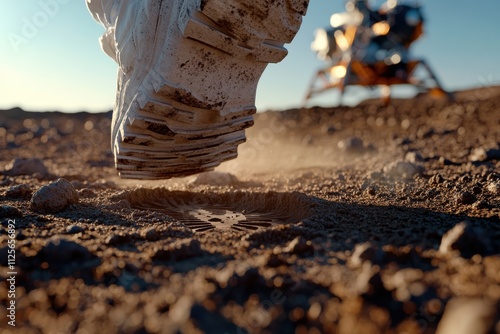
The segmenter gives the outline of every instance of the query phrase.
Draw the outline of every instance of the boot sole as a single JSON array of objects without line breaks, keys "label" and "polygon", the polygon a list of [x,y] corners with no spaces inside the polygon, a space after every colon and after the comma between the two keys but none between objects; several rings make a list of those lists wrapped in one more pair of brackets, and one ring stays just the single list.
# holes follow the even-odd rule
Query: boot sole
[{"label": "boot sole", "polygon": [[[118,97],[118,106],[128,105],[128,109],[114,120],[114,150],[116,167],[121,177],[140,179],[160,179],[184,176],[211,170],[222,162],[236,158],[238,145],[245,142],[245,129],[253,125],[255,93],[258,81],[267,64],[281,61],[288,54],[283,45],[291,42],[299,28],[307,7],[307,1],[283,0],[259,0],[251,2],[230,0],[187,0],[174,5],[168,1],[152,1],[152,10],[159,10],[158,21],[149,23],[145,36],[156,36],[154,53],[143,57],[142,61],[151,64],[149,72],[135,74],[126,88],[131,90],[136,82],[141,82],[136,87],[130,103],[124,102],[124,97]],[[192,78],[197,78],[197,82],[192,82]]]}]

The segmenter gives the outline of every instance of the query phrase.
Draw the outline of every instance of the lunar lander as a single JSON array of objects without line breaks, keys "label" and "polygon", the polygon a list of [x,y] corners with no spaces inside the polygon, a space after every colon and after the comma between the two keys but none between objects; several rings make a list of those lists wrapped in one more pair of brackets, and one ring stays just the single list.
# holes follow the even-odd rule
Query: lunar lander
[{"label": "lunar lander", "polygon": [[411,45],[423,34],[424,19],[421,8],[418,4],[401,3],[396,0],[388,0],[376,11],[370,9],[366,0],[349,0],[346,4],[346,12],[333,14],[331,18],[331,28],[317,30],[311,47],[318,57],[329,65],[316,72],[305,96],[305,102],[317,95],[331,89],[339,89],[341,102],[347,86],[381,87],[382,98],[388,104],[390,100],[391,86],[396,85],[411,85],[415,87],[421,92],[427,92],[436,97],[446,97],[453,99],[452,95],[444,90],[437,77],[424,59],[415,59],[411,57],[410,50]]}]

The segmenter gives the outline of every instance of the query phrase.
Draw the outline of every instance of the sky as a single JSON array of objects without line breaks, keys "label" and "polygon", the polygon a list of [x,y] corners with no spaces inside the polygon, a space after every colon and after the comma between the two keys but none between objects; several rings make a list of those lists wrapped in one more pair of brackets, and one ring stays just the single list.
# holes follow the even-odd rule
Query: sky
[{"label": "sky", "polygon": [[[117,65],[101,51],[98,40],[104,29],[89,16],[84,0],[0,0],[0,110],[19,106],[26,110],[39,111],[55,110],[69,112],[85,111],[100,112],[112,109],[115,97]],[[424,37],[413,45],[412,52],[415,57],[424,57],[436,72],[447,90],[454,90],[500,84],[500,0],[420,0],[427,20]],[[310,6],[300,31],[288,47],[289,55],[280,64],[270,64],[262,76],[258,87],[256,104],[259,111],[287,109],[300,106],[309,83],[316,70],[325,66],[310,49],[315,29],[328,26],[332,13],[344,11],[344,0],[310,0]],[[332,90],[310,101],[310,105],[337,105],[338,94]],[[360,88],[347,92],[352,102],[367,96]],[[373,1],[376,6],[384,1]]]}]

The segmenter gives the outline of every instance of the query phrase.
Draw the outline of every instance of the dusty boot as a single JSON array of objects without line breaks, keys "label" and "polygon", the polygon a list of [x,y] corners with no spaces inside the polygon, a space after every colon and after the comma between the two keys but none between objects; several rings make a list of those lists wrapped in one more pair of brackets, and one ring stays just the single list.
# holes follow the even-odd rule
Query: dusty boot
[{"label": "dusty boot", "polygon": [[292,41],[300,26],[302,17],[306,12],[308,1],[286,0],[170,0],[86,0],[93,17],[105,26],[106,31],[101,40],[103,50],[119,63],[117,95],[113,116],[112,141],[116,167],[123,178],[156,179],[182,176],[211,170],[222,162],[237,157],[237,146],[245,141],[245,129],[253,124],[257,83],[267,64],[280,62],[288,54],[283,45]]}]

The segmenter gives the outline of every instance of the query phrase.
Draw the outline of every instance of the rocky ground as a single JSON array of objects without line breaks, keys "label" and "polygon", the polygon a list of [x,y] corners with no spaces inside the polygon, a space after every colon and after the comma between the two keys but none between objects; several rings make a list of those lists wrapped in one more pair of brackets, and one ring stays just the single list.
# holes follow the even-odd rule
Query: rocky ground
[{"label": "rocky ground", "polygon": [[[489,87],[457,93],[457,102],[434,101],[424,97],[394,101],[388,108],[373,100],[355,107],[321,108],[258,113],[255,126],[248,131],[248,142],[240,147],[240,157],[219,167],[215,173],[158,182],[122,180],[115,175],[109,144],[110,114],[27,113],[20,110],[0,111],[0,242],[0,309],[2,333],[346,333],[500,333],[500,87]],[[9,240],[15,240],[15,265],[8,267]],[[8,325],[10,311],[6,309],[14,299],[16,328]],[[11,272],[15,271],[15,298],[9,298]]]}]

